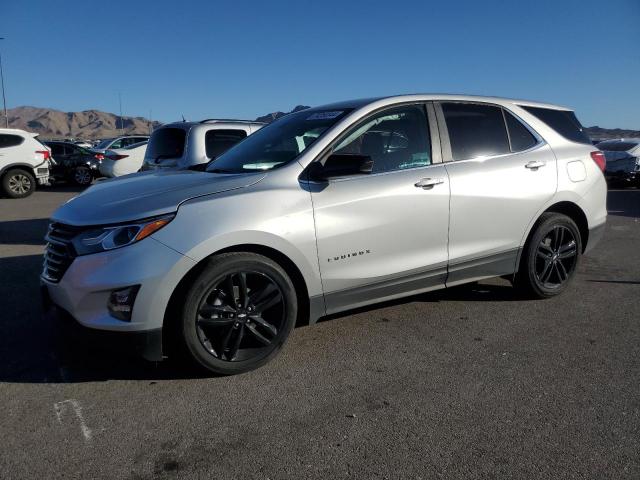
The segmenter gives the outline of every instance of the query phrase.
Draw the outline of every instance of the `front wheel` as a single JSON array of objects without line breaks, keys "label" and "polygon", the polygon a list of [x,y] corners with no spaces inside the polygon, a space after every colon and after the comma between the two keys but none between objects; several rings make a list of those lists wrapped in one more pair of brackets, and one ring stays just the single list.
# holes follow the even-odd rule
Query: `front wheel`
[{"label": "front wheel", "polygon": [[182,337],[188,354],[196,363],[214,373],[225,375],[237,374],[258,368],[276,356],[286,341],[295,324],[297,315],[297,301],[294,286],[286,273],[277,263],[266,257],[251,253],[228,253],[213,257],[208,266],[195,280],[188,294],[182,312]]},{"label": "front wheel", "polygon": [[526,294],[538,298],[549,298],[559,294],[565,290],[575,274],[582,252],[582,243],[579,229],[573,220],[565,215],[553,212],[549,212],[542,215],[528,241],[523,252],[519,269],[516,275],[516,286]]}]

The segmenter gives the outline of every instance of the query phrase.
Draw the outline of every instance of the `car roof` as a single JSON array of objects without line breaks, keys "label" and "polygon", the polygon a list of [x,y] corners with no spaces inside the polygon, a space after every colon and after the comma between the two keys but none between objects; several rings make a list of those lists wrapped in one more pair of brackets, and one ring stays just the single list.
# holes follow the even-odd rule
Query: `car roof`
[{"label": "car roof", "polygon": [[353,109],[357,109],[373,103],[379,102],[385,104],[389,104],[416,101],[455,101],[478,102],[501,104],[514,104],[520,106],[536,107],[549,109],[570,111],[571,109],[563,106],[535,101],[491,96],[464,95],[456,94],[409,94],[405,95],[398,95],[343,101],[315,107],[308,110],[319,110],[348,108]]},{"label": "car roof", "polygon": [[9,134],[28,135],[34,137],[39,135],[38,133],[30,132],[20,129],[4,128],[0,128],[0,133],[5,134]]},{"label": "car roof", "polygon": [[262,122],[250,120],[231,119],[206,119],[198,121],[181,121],[173,122],[161,125],[158,129],[166,127],[173,127],[190,128],[197,125],[208,124],[212,124],[221,123],[235,125],[256,125],[263,126],[266,124]]}]

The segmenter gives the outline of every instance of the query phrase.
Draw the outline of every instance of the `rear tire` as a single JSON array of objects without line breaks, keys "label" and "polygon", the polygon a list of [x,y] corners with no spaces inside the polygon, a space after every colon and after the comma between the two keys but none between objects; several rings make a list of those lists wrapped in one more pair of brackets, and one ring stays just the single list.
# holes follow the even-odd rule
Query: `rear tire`
[{"label": "rear tire", "polygon": [[36,185],[36,181],[33,175],[27,170],[16,168],[8,171],[2,178],[2,187],[4,194],[10,198],[24,198],[29,196],[35,191]]},{"label": "rear tire", "polygon": [[74,184],[81,186],[86,186],[92,184],[93,176],[90,169],[85,166],[79,166],[74,169],[71,178]]},{"label": "rear tire", "polygon": [[226,253],[214,257],[195,280],[187,294],[181,316],[181,335],[186,353],[196,364],[216,374],[231,375],[246,372],[262,366],[276,356],[285,343],[296,322],[297,314],[297,299],[294,286],[285,271],[274,261],[264,256],[252,253]]},{"label": "rear tire", "polygon": [[582,241],[578,227],[572,219],[565,215],[553,212],[548,212],[541,215],[525,246],[520,262],[520,266],[515,278],[515,286],[527,296],[535,298],[549,298],[560,294],[566,289],[574,276],[581,257],[582,249]]}]

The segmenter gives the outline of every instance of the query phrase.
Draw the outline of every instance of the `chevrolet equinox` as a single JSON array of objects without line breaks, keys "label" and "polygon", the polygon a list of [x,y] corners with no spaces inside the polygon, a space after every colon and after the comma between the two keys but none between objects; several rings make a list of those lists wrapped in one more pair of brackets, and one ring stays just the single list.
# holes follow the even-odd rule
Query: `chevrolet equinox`
[{"label": "chevrolet equinox", "polygon": [[42,280],[44,301],[58,314],[74,319],[81,328],[131,338],[147,359],[160,360],[168,353],[165,347],[177,345],[193,361],[217,374],[234,374],[262,366],[279,352],[297,321],[313,323],[322,316],[379,302],[501,275],[531,297],[546,298],[563,293],[574,275],[581,256],[595,245],[603,234],[606,218],[606,186],[603,175],[604,156],[592,146],[572,110],[554,105],[498,98],[451,95],[408,95],[337,103],[289,114],[257,131],[209,164],[206,171],[157,171],[140,173],[94,185],[56,210],[49,225]]}]

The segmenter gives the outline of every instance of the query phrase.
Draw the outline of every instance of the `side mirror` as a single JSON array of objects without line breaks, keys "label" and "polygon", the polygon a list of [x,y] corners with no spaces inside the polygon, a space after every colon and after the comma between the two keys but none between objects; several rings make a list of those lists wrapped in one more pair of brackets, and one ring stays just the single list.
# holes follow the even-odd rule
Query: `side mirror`
[{"label": "side mirror", "polygon": [[374,163],[370,156],[366,155],[350,154],[332,154],[325,160],[324,165],[319,162],[315,162],[310,166],[309,175],[311,180],[323,181],[331,178],[363,174],[371,174]]}]

